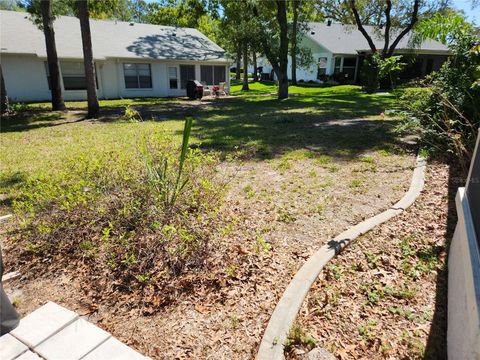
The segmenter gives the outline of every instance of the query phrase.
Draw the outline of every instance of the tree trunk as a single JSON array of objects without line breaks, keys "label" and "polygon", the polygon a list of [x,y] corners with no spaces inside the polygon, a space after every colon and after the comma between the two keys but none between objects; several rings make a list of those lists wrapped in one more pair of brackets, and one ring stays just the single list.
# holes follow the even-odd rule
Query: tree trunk
[{"label": "tree trunk", "polygon": [[1,104],[0,113],[5,113],[8,109],[8,98],[6,89],[4,81],[2,69],[1,64],[0,65],[0,69],[1,87],[0,94],[1,100]]},{"label": "tree trunk", "polygon": [[246,42],[247,41],[244,41],[243,46],[243,82],[242,91],[247,91],[249,90],[248,79],[248,46]]},{"label": "tree trunk", "polygon": [[95,68],[93,58],[89,18],[88,5],[86,0],[76,0],[76,6],[80,22],[82,39],[85,73],[87,85],[87,89],[88,111],[87,118],[98,118],[99,114],[99,105],[97,95],[95,77]]},{"label": "tree trunk", "polygon": [[278,99],[288,98],[288,76],[287,72],[288,66],[288,28],[287,19],[286,2],[283,0],[277,0],[277,20],[279,24],[280,30],[280,36],[279,59],[279,66],[277,75],[279,84],[278,95]]},{"label": "tree trunk", "polygon": [[240,70],[241,66],[241,47],[239,43],[237,46],[236,63],[236,75],[235,79],[238,80],[242,79],[241,78],[241,74]]},{"label": "tree trunk", "polygon": [[56,48],[55,35],[53,26],[52,5],[51,0],[46,0],[44,1],[40,1],[41,12],[42,16],[43,30],[45,38],[48,66],[49,72],[52,103],[52,110],[65,110],[66,108],[64,102],[60,80],[59,63]]},{"label": "tree trunk", "polygon": [[291,49],[291,80],[293,85],[297,85],[297,80],[296,73],[297,63],[296,59],[297,55],[297,38],[298,16],[298,7],[297,0],[292,0],[293,19],[292,26]]},{"label": "tree trunk", "polygon": [[257,65],[256,52],[254,51],[252,52],[253,68],[254,69],[253,80],[254,82],[258,82],[258,69]]}]

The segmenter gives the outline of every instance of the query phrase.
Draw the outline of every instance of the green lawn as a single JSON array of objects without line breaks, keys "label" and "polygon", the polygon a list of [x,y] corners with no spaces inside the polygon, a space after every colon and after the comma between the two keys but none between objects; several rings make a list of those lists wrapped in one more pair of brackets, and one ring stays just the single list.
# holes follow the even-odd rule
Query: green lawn
[{"label": "green lawn", "polygon": [[[3,159],[1,166],[2,191],[7,191],[10,186],[24,177],[51,173],[58,169],[62,169],[68,161],[83,154],[109,153],[118,154],[127,161],[138,156],[136,149],[144,137],[161,136],[180,138],[184,117],[189,116],[195,118],[192,143],[204,149],[226,152],[235,150],[245,155],[260,158],[271,158],[292,150],[309,148],[335,156],[352,157],[372,149],[390,149],[396,142],[396,137],[392,130],[393,121],[380,121],[380,113],[393,106],[395,99],[394,95],[371,95],[363,93],[358,86],[317,87],[307,86],[290,86],[290,98],[280,101],[276,99],[274,84],[254,83],[249,92],[242,92],[239,83],[232,86],[233,97],[193,102],[182,99],[150,98],[107,100],[99,101],[104,115],[100,121],[82,121],[82,112],[86,107],[86,102],[67,102],[67,107],[77,111],[69,114],[47,112],[48,103],[38,103],[23,105],[18,115],[3,119],[0,149]],[[140,111],[145,121],[134,123],[118,120],[127,104]],[[357,121],[334,121],[347,119],[362,119]]]}]

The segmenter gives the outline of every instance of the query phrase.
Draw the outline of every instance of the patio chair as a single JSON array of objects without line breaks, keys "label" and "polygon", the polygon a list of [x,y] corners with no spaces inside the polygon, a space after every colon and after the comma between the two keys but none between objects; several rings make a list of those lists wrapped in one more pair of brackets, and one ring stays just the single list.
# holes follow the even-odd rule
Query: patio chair
[{"label": "patio chair", "polygon": [[212,94],[212,89],[207,85],[205,81],[204,81],[202,82],[201,82],[203,86],[203,96],[211,96]]},{"label": "patio chair", "polygon": [[219,85],[219,95],[223,95],[226,96],[228,92],[228,87],[225,82],[220,82]]}]

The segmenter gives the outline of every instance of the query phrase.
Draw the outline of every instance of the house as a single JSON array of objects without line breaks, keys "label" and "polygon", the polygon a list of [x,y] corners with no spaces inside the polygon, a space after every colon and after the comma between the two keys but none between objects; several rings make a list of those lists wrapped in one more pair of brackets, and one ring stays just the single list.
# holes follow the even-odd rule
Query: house
[{"label": "house", "polygon": [[[370,48],[365,38],[355,25],[348,25],[330,22],[324,23],[309,23],[308,28],[301,41],[301,46],[310,49],[314,62],[305,67],[297,66],[297,80],[310,81],[321,80],[331,76],[342,76],[350,82],[357,82],[359,75],[359,70],[364,57],[371,52]],[[436,41],[428,39],[416,45],[412,45],[412,33],[408,33],[399,43],[396,48],[395,55],[403,55],[411,60],[408,66],[401,76],[407,78],[421,77],[439,69],[450,53],[449,49],[444,45]],[[383,49],[384,43],[382,31],[372,26],[365,26],[366,31],[371,36],[378,50]],[[263,72],[270,72],[273,68],[262,58],[258,65],[263,67]],[[291,79],[291,60],[289,56],[288,75]],[[391,44],[396,36],[395,32],[392,28]]]},{"label": "house", "polygon": [[[186,82],[191,79],[197,79],[209,85],[217,85],[222,82],[229,86],[228,68],[230,64],[225,55],[225,51],[195,29],[90,19],[93,53],[95,63],[98,97],[104,99],[138,97],[186,96]],[[28,13],[8,11],[0,11],[0,52],[2,69],[8,96],[13,101],[41,101],[51,99],[45,42],[44,34],[32,22]],[[60,16],[54,22],[57,51],[60,63],[61,81],[65,100],[75,100],[86,99],[86,84],[84,70],[82,44],[79,20],[74,17]]]}]

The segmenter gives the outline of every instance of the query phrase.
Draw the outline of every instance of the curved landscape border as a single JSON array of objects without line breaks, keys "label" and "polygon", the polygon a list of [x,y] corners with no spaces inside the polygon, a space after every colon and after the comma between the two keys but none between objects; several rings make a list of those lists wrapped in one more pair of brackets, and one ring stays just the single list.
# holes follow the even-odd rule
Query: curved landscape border
[{"label": "curved landscape border", "polygon": [[293,324],[309,290],[326,264],[351,242],[372,229],[399,214],[412,205],[423,189],[426,163],[426,159],[418,154],[409,189],[399,201],[387,210],[364,221],[343,232],[323,246],[309,258],[296,274],[289,284],[274,310],[264,333],[257,355],[257,360],[270,360],[284,359],[284,344],[287,339],[290,329]]}]

